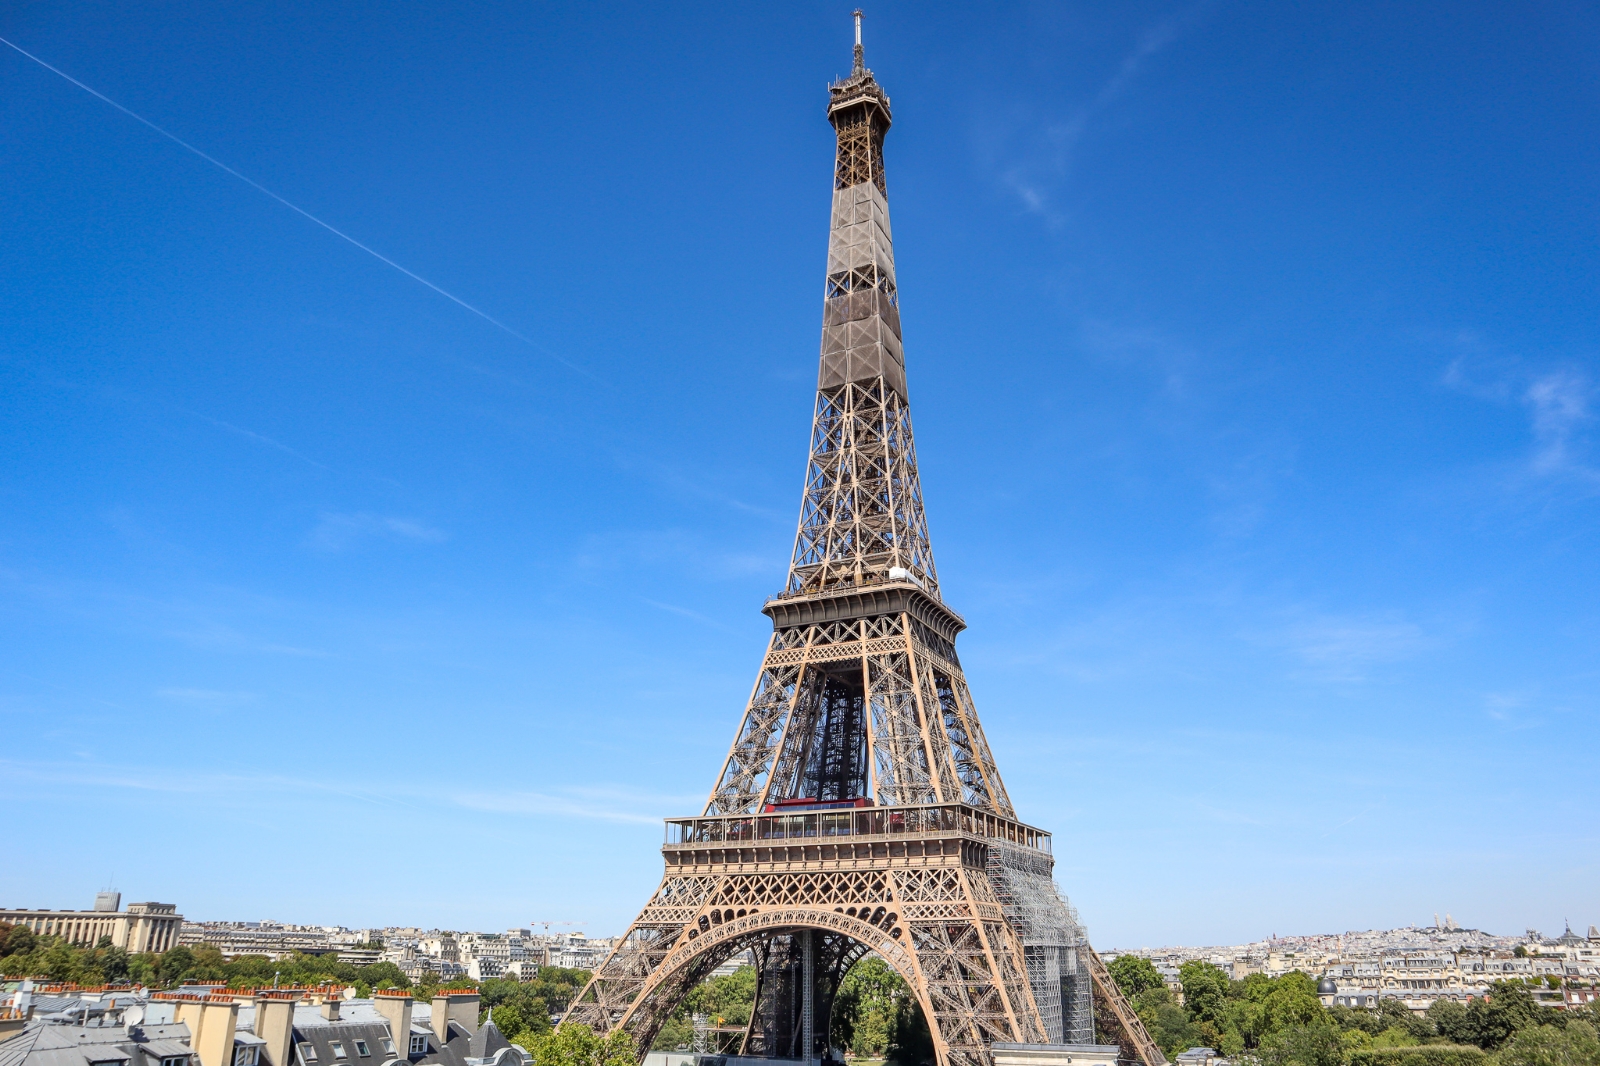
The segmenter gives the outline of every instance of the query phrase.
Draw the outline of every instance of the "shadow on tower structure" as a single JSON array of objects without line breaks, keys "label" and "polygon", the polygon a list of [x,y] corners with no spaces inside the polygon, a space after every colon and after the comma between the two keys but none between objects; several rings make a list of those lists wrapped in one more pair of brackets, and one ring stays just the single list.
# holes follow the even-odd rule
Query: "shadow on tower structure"
[{"label": "shadow on tower structure", "polygon": [[667,821],[664,880],[562,1021],[630,1032],[644,1050],[688,992],[728,958],[749,950],[758,970],[757,1002],[738,1053],[748,1057],[816,1061],[827,1057],[833,1001],[845,972],[872,951],[904,977],[926,1017],[940,1066],[993,1066],[995,1045],[1087,1045],[1111,1039],[1129,1064],[1160,1066],[1164,1060],[1094,954],[1074,913],[1054,885],[1050,835],[1018,821],[987,744],[954,646],[965,621],[942,600],[927,531],[910,419],[883,155],[891,102],[864,62],[857,11],[853,72],[829,87],[828,115],[837,143],[818,385],[800,519],[786,587],[762,607],[774,628],[754,689],[715,786],[701,816]]}]

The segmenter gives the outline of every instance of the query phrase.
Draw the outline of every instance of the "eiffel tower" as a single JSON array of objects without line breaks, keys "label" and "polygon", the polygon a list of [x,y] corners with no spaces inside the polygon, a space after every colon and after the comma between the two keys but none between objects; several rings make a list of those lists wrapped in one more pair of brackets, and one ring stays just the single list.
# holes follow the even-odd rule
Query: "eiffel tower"
[{"label": "eiffel tower", "polygon": [[1018,820],[985,738],[954,645],[965,621],[941,599],[920,489],[908,402],[882,149],[891,118],[889,98],[864,64],[858,10],[852,74],[829,86],[828,114],[837,142],[818,387],[800,519],[786,588],[762,607],[774,628],[752,696],[702,815],[667,821],[662,884],[564,1017],[602,1033],[621,1026],[646,1050],[683,997],[725,960],[749,950],[759,973],[755,1007],[739,1055],[812,1062],[828,1057],[832,1002],[846,972],[870,951],[884,959],[911,987],[928,1023],[940,1066],[993,1066],[995,1044],[1093,1044],[1098,1032],[1117,1043],[1129,1066],[1160,1066],[1165,1061],[1111,981],[1052,879],[1051,836]]}]

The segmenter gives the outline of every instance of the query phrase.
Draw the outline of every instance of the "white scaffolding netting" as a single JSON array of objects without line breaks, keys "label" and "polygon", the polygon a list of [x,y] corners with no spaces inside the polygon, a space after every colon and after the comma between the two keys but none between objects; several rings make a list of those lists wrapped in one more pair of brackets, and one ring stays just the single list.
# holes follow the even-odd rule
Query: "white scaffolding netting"
[{"label": "white scaffolding netting", "polygon": [[999,841],[990,841],[987,868],[1009,922],[1022,942],[1029,980],[1048,1038],[1056,1044],[1094,1044],[1092,984],[1086,959],[1080,949],[1086,948],[1087,938],[1075,911],[1059,891],[1053,879],[1053,860],[1048,854]]}]

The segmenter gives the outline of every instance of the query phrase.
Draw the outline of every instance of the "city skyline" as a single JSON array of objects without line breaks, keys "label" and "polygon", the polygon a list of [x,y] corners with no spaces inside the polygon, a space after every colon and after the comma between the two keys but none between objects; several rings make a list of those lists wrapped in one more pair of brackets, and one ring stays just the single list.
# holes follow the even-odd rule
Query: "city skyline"
[{"label": "city skyline", "polygon": [[[0,15],[2,36],[515,330],[510,337],[16,54],[0,54],[7,170],[0,349],[0,719],[10,742],[0,760],[20,862],[0,870],[0,898],[35,906],[111,877],[200,915],[290,910],[307,921],[513,928],[533,906],[616,933],[658,877],[661,820],[702,809],[769,626],[757,607],[781,587],[804,468],[831,149],[818,86],[847,66],[848,13],[823,4],[776,11],[324,9],[305,4],[139,10],[87,3]],[[1097,944],[1240,942],[1281,927],[1390,928],[1447,909],[1461,924],[1500,931],[1592,910],[1600,844],[1583,790],[1600,743],[1596,711],[1596,336],[1592,224],[1595,15],[1573,4],[1513,16],[1488,6],[1262,8],[1184,4],[996,9],[975,33],[969,9],[887,3],[866,13],[871,63],[895,93],[897,128],[887,151],[928,524],[945,594],[967,620],[961,657],[1012,799],[1055,843],[1056,875]],[[393,855],[396,870],[377,894],[351,848]],[[89,849],[60,826],[94,826]]]}]

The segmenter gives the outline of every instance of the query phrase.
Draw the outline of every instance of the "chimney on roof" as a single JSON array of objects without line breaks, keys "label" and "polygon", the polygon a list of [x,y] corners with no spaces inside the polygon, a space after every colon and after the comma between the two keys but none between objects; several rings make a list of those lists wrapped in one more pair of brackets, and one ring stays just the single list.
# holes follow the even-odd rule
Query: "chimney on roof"
[{"label": "chimney on roof", "polygon": [[414,999],[408,991],[377,991],[373,997],[373,1006],[387,1022],[395,1049],[394,1055],[403,1059],[408,1055]]},{"label": "chimney on roof", "polygon": [[340,1009],[341,999],[335,996],[329,996],[322,1004],[320,1013],[327,1021],[336,1022],[340,1020]]},{"label": "chimney on roof", "polygon": [[266,1042],[263,1051],[268,1066],[290,1066],[295,998],[293,993],[277,993],[261,997],[257,1002],[254,1021],[254,1034]]},{"label": "chimney on roof", "polygon": [[202,1066],[232,1066],[233,1049],[238,1009],[238,1004],[231,999],[203,999],[197,996],[185,996],[177,1002],[176,1020],[186,1024],[190,1031],[190,1045],[198,1055]]},{"label": "chimney on roof", "polygon": [[440,990],[431,1002],[431,1025],[442,1047],[449,1039],[449,1025],[453,1020],[470,1036],[478,1031],[479,993],[475,990]]}]

